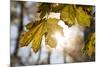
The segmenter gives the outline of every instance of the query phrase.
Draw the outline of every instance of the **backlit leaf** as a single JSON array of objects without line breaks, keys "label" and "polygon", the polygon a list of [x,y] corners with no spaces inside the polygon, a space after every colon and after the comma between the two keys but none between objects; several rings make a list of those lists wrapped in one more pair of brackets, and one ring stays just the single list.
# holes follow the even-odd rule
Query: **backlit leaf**
[{"label": "backlit leaf", "polygon": [[66,23],[69,25],[73,25],[75,22],[75,16],[76,18],[75,10],[73,6],[74,5],[66,5],[66,8],[65,6],[63,10],[62,8],[61,14],[61,18],[64,22],[65,20],[65,24]]},{"label": "backlit leaf", "polygon": [[45,22],[42,23],[42,24],[36,32],[36,34],[34,34],[32,44],[32,48],[35,53],[38,52],[39,48],[40,50],[42,36],[43,36],[46,31],[47,31]]},{"label": "backlit leaf", "polygon": [[47,20],[47,30],[46,41],[47,45],[48,45],[53,48],[56,47],[57,43],[56,39],[52,36],[57,32],[60,32],[63,36],[63,32],[62,27],[59,26],[58,23],[59,20],[57,19],[51,19],[51,18]]},{"label": "backlit leaf", "polygon": [[30,32],[24,32],[22,33],[21,34],[19,39],[19,43],[21,47],[25,46],[29,46],[27,45],[31,42],[32,38],[32,34],[31,36]]},{"label": "backlit leaf", "polygon": [[76,11],[76,16],[78,24],[80,24],[82,26],[88,26],[89,27],[90,26],[91,18],[82,8],[83,7],[78,7]]},{"label": "backlit leaf", "polygon": [[[61,12],[61,20],[62,18],[63,22],[64,20],[67,25],[72,25],[77,23],[82,26],[87,27],[85,26],[89,27],[91,22],[91,16],[84,10],[82,6],[75,7],[77,6],[75,5],[65,5],[67,6],[63,8]],[[87,10],[89,10],[88,8]]]},{"label": "backlit leaf", "polygon": [[38,29],[41,25],[41,23],[38,25],[34,27],[36,28],[33,28],[27,32],[26,32],[20,36],[19,42],[20,46],[23,46],[21,47],[26,46],[32,41],[33,37],[33,36]]},{"label": "backlit leaf", "polygon": [[27,32],[26,32],[22,35],[20,37],[19,43],[21,47],[25,46],[29,46],[28,45],[32,40],[32,48],[34,52],[37,52],[39,50],[40,46],[40,44],[42,36],[46,31],[45,24],[45,20],[41,20],[33,24],[34,26]]}]

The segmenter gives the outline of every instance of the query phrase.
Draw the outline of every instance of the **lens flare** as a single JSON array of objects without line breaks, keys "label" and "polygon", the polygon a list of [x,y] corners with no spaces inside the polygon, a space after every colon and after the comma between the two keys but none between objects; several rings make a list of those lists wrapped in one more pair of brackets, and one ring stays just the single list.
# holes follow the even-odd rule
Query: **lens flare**
[{"label": "lens flare", "polygon": [[55,39],[56,39],[58,44],[62,44],[63,40],[63,37],[60,32],[56,32],[54,35]]}]

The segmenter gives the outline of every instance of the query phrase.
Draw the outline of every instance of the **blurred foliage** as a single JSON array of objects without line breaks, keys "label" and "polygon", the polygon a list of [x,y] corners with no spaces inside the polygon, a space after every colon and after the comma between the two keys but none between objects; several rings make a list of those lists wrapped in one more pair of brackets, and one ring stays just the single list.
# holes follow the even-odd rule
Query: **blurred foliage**
[{"label": "blurred foliage", "polygon": [[89,15],[84,11],[83,11],[82,7],[79,7],[76,11],[77,15],[76,13],[76,16],[78,24],[80,24],[82,26],[88,26],[89,28],[91,21],[91,16]]},{"label": "blurred foliage", "polygon": [[52,4],[51,5],[51,11],[54,12],[59,12],[66,6],[63,4],[59,4],[61,5],[54,3]]},{"label": "blurred foliage", "polygon": [[49,16],[50,8],[50,4],[49,3],[46,3],[42,4],[39,6],[40,18],[43,18],[47,13]]},{"label": "blurred foliage", "polygon": [[86,51],[89,57],[91,58],[92,54],[94,54],[95,50],[95,33],[91,33],[91,35],[89,39],[91,40],[88,42]]},{"label": "blurred foliage", "polygon": [[93,57],[95,53],[95,33],[90,33],[89,39],[87,40],[89,40],[86,44],[85,46],[84,44],[84,53],[88,56],[90,60],[93,59],[94,61]]}]

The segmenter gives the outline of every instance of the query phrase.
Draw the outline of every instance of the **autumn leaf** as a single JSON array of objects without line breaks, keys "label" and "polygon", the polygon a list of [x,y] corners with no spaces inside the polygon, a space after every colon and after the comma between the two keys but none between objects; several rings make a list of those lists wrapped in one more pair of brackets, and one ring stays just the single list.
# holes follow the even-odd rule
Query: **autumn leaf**
[{"label": "autumn leaf", "polygon": [[[78,24],[85,27],[89,27],[91,22],[91,16],[85,11],[84,11],[82,6],[75,7],[77,6],[75,5],[65,5],[67,6],[63,8],[61,12],[61,18],[64,22],[65,21],[66,24],[71,26],[71,25],[79,23]],[[87,10],[89,10],[88,8]]]},{"label": "autumn leaf", "polygon": [[69,25],[73,25],[74,24],[76,15],[75,10],[73,6],[74,5],[67,5],[62,9],[61,14],[61,18],[64,22],[65,20],[65,24],[66,23]]},{"label": "autumn leaf", "polygon": [[38,25],[34,27],[36,28],[32,28],[32,29],[28,31],[23,33],[24,34],[21,34],[19,41],[20,46],[23,46],[21,47],[26,46],[32,41],[33,37],[33,36],[37,30],[41,25],[41,23]]},{"label": "autumn leaf", "polygon": [[[56,32],[60,32],[63,37],[63,28],[58,25],[58,21],[60,20],[53,18],[48,18],[50,19],[44,18],[44,17],[52,11],[56,12],[59,11],[60,11],[61,15],[60,17],[62,21],[63,20],[66,24],[71,25],[76,24],[76,23],[82,26],[87,27],[85,26],[89,27],[91,22],[91,16],[85,11],[91,11],[91,9],[88,9],[88,6],[86,9],[81,6],[76,7],[76,5],[68,5],[50,4],[43,3],[39,6],[40,18],[41,20],[39,21],[31,22],[25,26],[28,31],[25,32],[21,34],[19,41],[19,43],[21,47],[28,46],[29,43],[32,42],[32,46],[31,47],[36,54],[39,50],[41,46],[41,44],[42,36],[45,35],[46,44],[53,48],[55,48],[57,44],[56,37],[55,39],[54,35]],[[92,44],[94,44],[94,42],[92,42],[94,38],[94,34],[90,39],[90,40],[87,47],[89,49],[86,51],[89,56],[91,56],[93,54],[94,50],[94,48]]]},{"label": "autumn leaf", "polygon": [[37,31],[35,35],[34,33],[32,44],[32,48],[35,53],[38,52],[39,48],[40,49],[42,37],[47,31],[46,27],[46,23],[44,21],[38,30]]},{"label": "autumn leaf", "polygon": [[47,30],[46,41],[47,45],[48,45],[53,48],[55,48],[57,44],[57,42],[55,38],[53,36],[56,32],[60,32],[63,36],[63,31],[62,27],[59,26],[58,23],[59,20],[54,18],[51,19],[51,18],[47,20]]},{"label": "autumn leaf", "polygon": [[95,52],[95,33],[92,33],[89,39],[90,39],[88,43],[87,44],[86,48],[86,52],[90,58],[91,58],[91,57]]},{"label": "autumn leaf", "polygon": [[85,27],[85,26],[89,27],[91,22],[91,16],[86,13],[82,8],[83,7],[78,7],[76,11],[76,17],[78,24]]},{"label": "autumn leaf", "polygon": [[45,18],[43,17],[47,14],[49,14],[50,10],[51,10],[50,5],[49,3],[43,3],[39,6],[40,18]]},{"label": "autumn leaf", "polygon": [[26,26],[28,30],[29,28],[29,31],[25,32],[23,36],[21,35],[20,41],[19,42],[22,47],[24,46],[28,46],[29,43],[32,42],[32,48],[35,53],[38,52],[39,48],[40,49],[42,37],[45,33],[47,33],[46,38],[46,42],[48,46],[49,44],[49,46],[54,48],[55,46],[56,48],[57,43],[56,39],[52,36],[56,33],[54,32],[60,32],[63,36],[63,31],[62,27],[59,26],[58,23],[59,20],[54,18],[49,18],[51,19],[43,20],[42,20],[38,22],[34,23],[30,23]]},{"label": "autumn leaf", "polygon": [[58,4],[52,3],[51,6],[51,11],[54,12],[58,12],[62,10],[65,6],[64,4]]},{"label": "autumn leaf", "polygon": [[32,38],[32,34],[31,36],[30,32],[22,32],[19,38],[19,41],[20,47],[27,46],[29,46],[27,45],[31,42]]},{"label": "autumn leaf", "polygon": [[45,20],[41,20],[39,21],[31,22],[26,25],[25,26],[27,30],[30,30],[34,28],[38,25],[43,21]]},{"label": "autumn leaf", "polygon": [[35,25],[34,24],[33,22],[28,23],[30,24],[25,25],[26,29],[31,30],[29,29],[33,29],[31,28]]},{"label": "autumn leaf", "polygon": [[46,28],[44,28],[45,26],[44,27],[45,23],[45,20],[41,20],[33,24],[34,26],[28,31],[24,33],[24,34],[20,36],[19,43],[21,47],[25,46],[29,46],[28,45],[32,40],[32,48],[34,52],[37,52],[39,50],[40,46],[41,39],[43,34],[46,32]]}]

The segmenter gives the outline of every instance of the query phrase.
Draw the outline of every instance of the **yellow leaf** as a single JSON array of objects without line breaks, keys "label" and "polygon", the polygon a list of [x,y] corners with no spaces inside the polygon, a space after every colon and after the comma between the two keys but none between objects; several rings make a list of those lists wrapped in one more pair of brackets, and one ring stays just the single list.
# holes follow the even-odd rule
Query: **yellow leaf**
[{"label": "yellow leaf", "polygon": [[[85,7],[81,6],[78,6],[78,7],[75,5],[67,5],[62,9],[61,14],[61,18],[64,22],[65,21],[66,24],[69,25],[69,26],[77,23],[82,26],[87,27],[85,26],[89,27],[91,22],[91,16],[84,10],[82,9]],[[87,11],[90,11],[90,9],[91,8],[87,7]]]},{"label": "yellow leaf", "polygon": [[65,23],[69,25],[73,25],[75,22],[75,16],[76,18],[75,10],[73,5],[67,5],[62,9],[61,14],[61,19],[65,21]]},{"label": "yellow leaf", "polygon": [[32,38],[32,35],[30,35],[30,32],[25,32],[21,33],[19,40],[20,47],[27,46],[29,46],[27,45],[31,42]]},{"label": "yellow leaf", "polygon": [[78,24],[80,24],[82,26],[88,26],[89,28],[91,20],[91,16],[86,13],[82,8],[83,7],[78,7],[76,11],[76,17]]},{"label": "yellow leaf", "polygon": [[35,23],[31,22],[25,26],[28,30],[33,29],[31,28],[35,25],[33,24]]},{"label": "yellow leaf", "polygon": [[90,36],[90,40],[87,45],[86,50],[87,53],[90,58],[91,58],[91,57],[95,52],[95,33],[92,33],[91,38]]},{"label": "yellow leaf", "polygon": [[39,9],[40,13],[40,17],[41,19],[45,17],[44,16],[47,14],[49,14],[50,10],[51,10],[50,5],[49,3],[42,3],[41,5],[40,3]]},{"label": "yellow leaf", "polygon": [[56,39],[52,36],[57,32],[58,32],[62,33],[63,36],[63,32],[62,26],[61,28],[58,24],[58,21],[60,20],[56,19],[51,19],[51,18],[47,20],[47,30],[46,41],[47,45],[48,45],[53,48],[56,47],[57,43]]},{"label": "yellow leaf", "polygon": [[20,37],[19,43],[21,47],[25,46],[29,46],[28,45],[32,40],[32,48],[34,52],[37,52],[39,50],[40,46],[41,39],[43,35],[47,30],[46,29],[45,20],[41,20],[33,24],[33,27],[30,29],[28,30],[30,31],[26,32],[22,35]]},{"label": "yellow leaf", "polygon": [[42,20],[39,21],[31,22],[26,25],[25,24],[26,29],[30,30],[34,28],[41,23]]},{"label": "yellow leaf", "polygon": [[52,3],[51,6],[51,11],[54,12],[58,12],[62,10],[65,6],[64,4]]},{"label": "yellow leaf", "polygon": [[44,22],[42,22],[42,24],[36,32],[33,37],[32,46],[32,48],[35,53],[39,51],[37,50],[39,50],[41,45],[41,41],[42,37],[47,30],[46,27],[46,23]]}]

